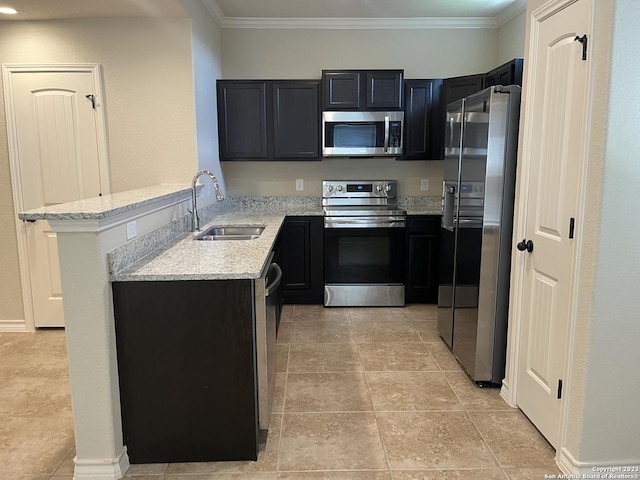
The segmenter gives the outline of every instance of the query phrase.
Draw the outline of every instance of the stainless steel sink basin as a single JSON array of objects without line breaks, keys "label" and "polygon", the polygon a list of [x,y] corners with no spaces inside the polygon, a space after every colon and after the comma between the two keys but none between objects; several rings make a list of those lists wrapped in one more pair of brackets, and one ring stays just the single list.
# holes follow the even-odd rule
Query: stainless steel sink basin
[{"label": "stainless steel sink basin", "polygon": [[228,227],[212,227],[196,237],[196,240],[218,241],[227,240],[250,240],[258,238],[264,230],[264,227],[260,226],[238,226],[240,227],[232,226]]}]

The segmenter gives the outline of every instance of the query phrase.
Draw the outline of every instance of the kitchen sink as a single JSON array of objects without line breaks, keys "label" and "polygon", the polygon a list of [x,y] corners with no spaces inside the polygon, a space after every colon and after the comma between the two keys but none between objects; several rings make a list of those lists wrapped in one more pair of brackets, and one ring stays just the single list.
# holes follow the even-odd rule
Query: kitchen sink
[{"label": "kitchen sink", "polygon": [[196,237],[196,240],[216,241],[229,240],[248,240],[257,239],[264,230],[265,227],[259,226],[226,226],[224,227],[212,227]]}]

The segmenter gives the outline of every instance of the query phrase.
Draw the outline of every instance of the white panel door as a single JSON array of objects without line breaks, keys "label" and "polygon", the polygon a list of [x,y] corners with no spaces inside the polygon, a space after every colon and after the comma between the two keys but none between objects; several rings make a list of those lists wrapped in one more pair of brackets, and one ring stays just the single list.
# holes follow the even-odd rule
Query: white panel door
[{"label": "white panel door", "polygon": [[571,217],[576,218],[579,201],[581,172],[584,160],[585,121],[588,80],[588,62],[582,59],[582,44],[574,39],[578,36],[591,38],[589,30],[590,1],[581,0],[545,19],[539,24],[539,36],[532,62],[528,67],[534,71],[530,92],[534,101],[530,103],[533,112],[528,112],[524,142],[530,170],[527,188],[526,231],[527,240],[533,241],[533,252],[523,251],[520,255],[526,255],[522,302],[522,313],[517,404],[543,434],[552,445],[556,446],[559,439],[561,401],[558,397],[558,386],[565,369],[575,257],[575,240],[569,238]]},{"label": "white panel door", "polygon": [[[26,210],[94,197],[101,194],[101,186],[98,138],[103,132],[99,132],[91,95],[95,95],[93,77],[91,72],[26,71],[12,74],[12,85],[15,135],[20,174],[20,186],[22,193],[22,208]],[[34,319],[35,327],[64,327],[64,322],[56,237],[45,220],[26,225],[26,237]]]}]

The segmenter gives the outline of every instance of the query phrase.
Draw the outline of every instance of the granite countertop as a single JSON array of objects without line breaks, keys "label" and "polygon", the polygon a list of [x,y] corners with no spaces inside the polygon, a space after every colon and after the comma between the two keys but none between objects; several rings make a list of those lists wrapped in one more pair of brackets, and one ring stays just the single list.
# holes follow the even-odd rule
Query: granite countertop
[{"label": "granite countertop", "polygon": [[[317,202],[308,199],[299,203],[281,198],[249,197],[233,198],[225,209],[214,211],[212,220],[202,226],[202,232],[213,226],[264,226],[265,229],[258,239],[250,240],[212,241],[197,241],[193,238],[199,234],[185,233],[149,254],[129,267],[111,274],[111,281],[168,281],[201,280],[254,279],[259,278],[286,216],[296,215],[307,216],[324,215],[322,208]],[[427,201],[409,202],[402,206],[411,215],[441,215],[439,199],[431,199]]]},{"label": "granite countertop", "polygon": [[[125,244],[109,254],[111,281],[145,281],[255,279],[260,277],[284,220],[287,215],[313,216],[324,215],[319,197],[231,197],[223,204],[211,206],[212,210],[201,218],[211,220],[202,225],[202,231],[214,226],[260,226],[265,227],[261,235],[254,240],[202,241],[193,240],[199,233],[186,232],[188,223],[184,218],[135,241]],[[125,215],[130,211],[169,199],[186,200],[192,191],[187,184],[155,186],[21,212],[18,217],[24,220],[100,220]],[[440,197],[400,197],[400,203],[409,215],[440,215]]]},{"label": "granite countertop", "polygon": [[22,212],[18,215],[21,220],[31,221],[36,220],[99,220],[116,216],[146,205],[155,203],[170,197],[180,197],[191,193],[190,185],[180,184],[164,184],[159,185],[72,202],[49,206]]},{"label": "granite countertop", "polygon": [[[111,274],[111,281],[167,281],[198,280],[248,279],[259,278],[274,244],[281,226],[285,218],[286,213],[277,213],[260,214],[244,212],[228,212],[216,216],[214,220],[203,226],[201,232],[184,234],[125,270]],[[264,230],[258,238],[253,240],[199,241],[193,239],[212,226],[264,226]]]}]

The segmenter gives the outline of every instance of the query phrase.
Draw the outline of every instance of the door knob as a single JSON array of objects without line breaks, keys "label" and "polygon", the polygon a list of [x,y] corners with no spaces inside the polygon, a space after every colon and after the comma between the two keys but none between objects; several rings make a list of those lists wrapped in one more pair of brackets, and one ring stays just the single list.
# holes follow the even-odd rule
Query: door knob
[{"label": "door knob", "polygon": [[517,249],[520,251],[527,251],[530,253],[533,251],[534,247],[532,240],[528,240],[524,239],[522,241],[517,244]]}]

